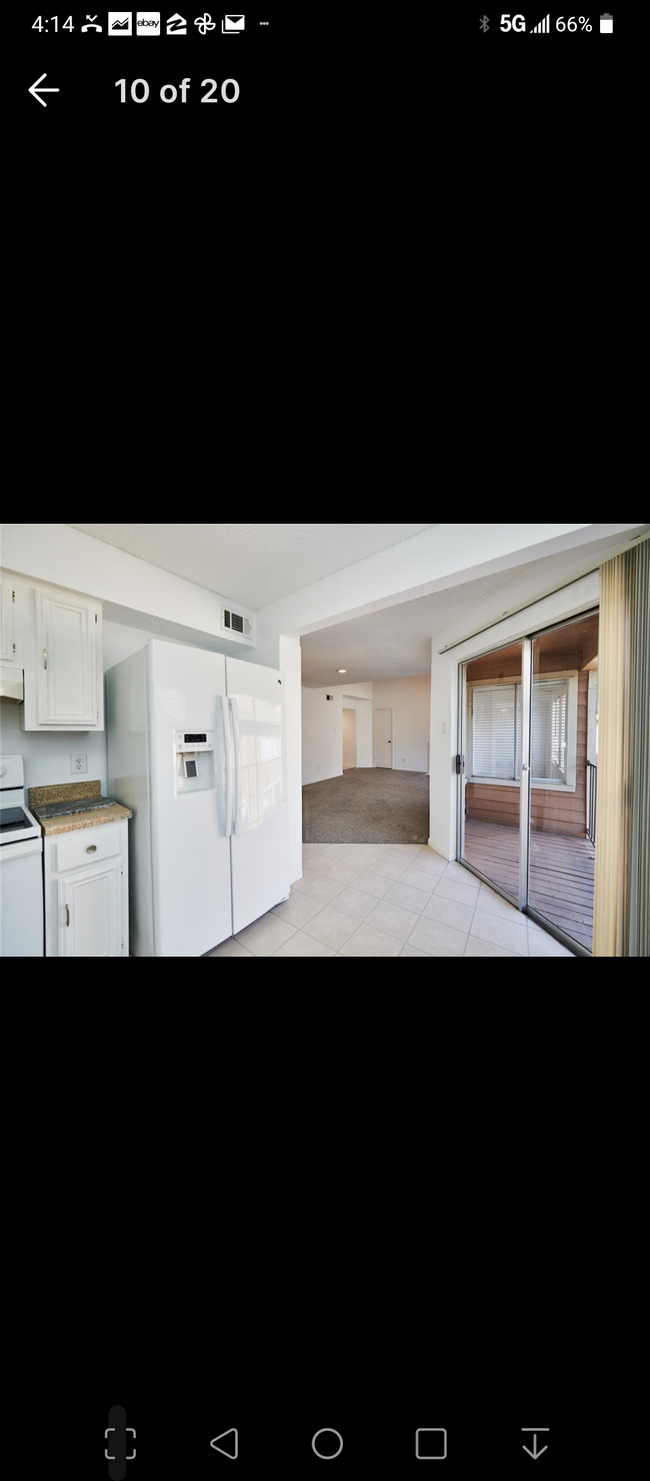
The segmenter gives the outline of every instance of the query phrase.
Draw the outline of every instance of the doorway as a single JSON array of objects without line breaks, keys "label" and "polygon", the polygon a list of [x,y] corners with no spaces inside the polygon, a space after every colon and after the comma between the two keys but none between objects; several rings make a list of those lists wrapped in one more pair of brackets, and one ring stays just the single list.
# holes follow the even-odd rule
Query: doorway
[{"label": "doorway", "polygon": [[592,953],[596,812],[598,686],[598,611],[591,612],[460,665],[460,732],[457,858],[471,871],[579,955]]},{"label": "doorway", "polygon": [[393,769],[393,712],[392,708],[374,710],[374,761],[377,768]]}]

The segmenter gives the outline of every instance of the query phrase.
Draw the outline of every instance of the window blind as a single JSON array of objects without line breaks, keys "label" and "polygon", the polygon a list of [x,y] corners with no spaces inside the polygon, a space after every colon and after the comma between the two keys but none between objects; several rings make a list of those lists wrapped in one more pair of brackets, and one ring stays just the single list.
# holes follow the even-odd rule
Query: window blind
[{"label": "window blind", "polygon": [[514,780],[515,746],[515,685],[498,685],[500,686],[475,688],[473,692],[473,746],[472,771],[475,776]]},{"label": "window blind", "polygon": [[567,764],[568,685],[566,680],[539,680],[533,684],[532,762],[532,780],[566,781]]},{"label": "window blind", "polygon": [[[472,774],[477,777],[521,780],[522,710],[520,683],[515,685],[483,686],[473,690]],[[533,685],[531,781],[566,782],[568,746],[568,680],[534,680]]]}]

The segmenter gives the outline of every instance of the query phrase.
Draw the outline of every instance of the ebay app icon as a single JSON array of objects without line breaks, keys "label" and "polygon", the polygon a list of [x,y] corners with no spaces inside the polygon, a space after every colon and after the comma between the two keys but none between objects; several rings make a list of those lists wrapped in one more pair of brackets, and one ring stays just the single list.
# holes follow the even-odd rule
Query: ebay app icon
[{"label": "ebay app icon", "polygon": [[161,12],[145,11],[136,13],[136,34],[139,36],[159,36],[161,33]]}]

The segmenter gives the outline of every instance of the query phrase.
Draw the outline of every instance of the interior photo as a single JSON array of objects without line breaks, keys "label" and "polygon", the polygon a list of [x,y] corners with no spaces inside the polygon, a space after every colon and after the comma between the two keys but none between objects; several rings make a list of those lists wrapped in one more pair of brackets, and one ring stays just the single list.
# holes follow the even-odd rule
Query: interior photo
[{"label": "interior photo", "polygon": [[0,532],[0,955],[10,957],[444,957],[631,957],[648,956],[650,779],[650,524],[8,524]]}]

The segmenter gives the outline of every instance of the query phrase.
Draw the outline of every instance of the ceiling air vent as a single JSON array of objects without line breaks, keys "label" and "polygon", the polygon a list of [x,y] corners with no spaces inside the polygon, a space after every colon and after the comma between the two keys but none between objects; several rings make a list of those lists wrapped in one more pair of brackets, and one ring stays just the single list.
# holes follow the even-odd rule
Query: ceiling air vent
[{"label": "ceiling air vent", "polygon": [[249,637],[251,633],[251,623],[248,618],[229,609],[222,609],[222,627],[223,629]]}]

